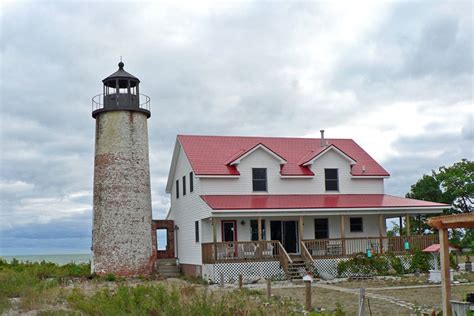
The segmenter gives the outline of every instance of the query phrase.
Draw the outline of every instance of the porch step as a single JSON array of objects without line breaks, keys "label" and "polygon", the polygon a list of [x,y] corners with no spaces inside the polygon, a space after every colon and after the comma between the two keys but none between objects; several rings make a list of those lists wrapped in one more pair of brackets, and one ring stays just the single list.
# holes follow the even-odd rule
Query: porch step
[{"label": "porch step", "polygon": [[172,278],[179,277],[180,275],[179,267],[177,265],[176,259],[161,259],[156,261],[156,270],[159,275],[166,278]]},{"label": "porch step", "polygon": [[160,259],[156,261],[156,265],[157,267],[166,266],[177,266],[177,260],[175,259]]},{"label": "porch step", "polygon": [[292,263],[288,263],[288,271],[287,275],[289,279],[294,280],[302,279],[302,273],[303,275],[307,268],[308,268],[306,263],[302,257],[298,255],[291,255]]}]

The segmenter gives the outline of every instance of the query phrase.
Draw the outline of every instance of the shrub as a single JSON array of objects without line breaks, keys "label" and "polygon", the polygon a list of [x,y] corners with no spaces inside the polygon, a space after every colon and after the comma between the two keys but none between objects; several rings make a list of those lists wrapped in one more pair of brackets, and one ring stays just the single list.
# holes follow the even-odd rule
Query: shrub
[{"label": "shrub", "polygon": [[430,264],[431,256],[429,253],[425,253],[418,249],[415,249],[411,257],[411,262],[409,270],[411,270],[408,272],[421,272],[425,273],[429,272],[431,266]]},{"label": "shrub", "polygon": [[381,275],[388,274],[389,268],[389,263],[383,255],[375,255],[369,258],[363,253],[359,253],[352,258],[348,260],[339,262],[337,267],[338,273],[341,276],[349,274],[364,275],[368,275],[379,274]]}]

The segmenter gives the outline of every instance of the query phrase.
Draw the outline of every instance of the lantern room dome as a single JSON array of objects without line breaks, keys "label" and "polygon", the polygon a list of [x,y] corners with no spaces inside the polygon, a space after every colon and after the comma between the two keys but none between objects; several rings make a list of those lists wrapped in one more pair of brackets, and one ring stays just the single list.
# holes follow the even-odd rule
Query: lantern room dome
[{"label": "lantern room dome", "polygon": [[[117,86],[116,85],[114,81],[118,79],[127,80],[130,80],[130,83],[131,87],[136,86],[140,81],[139,79],[131,74],[124,70],[124,63],[120,61],[118,65],[119,69],[118,70],[101,81],[103,82],[105,86],[113,87]],[[125,86],[120,86],[120,88],[126,88],[128,83],[125,81],[121,81],[119,80],[119,85],[123,85]]]}]

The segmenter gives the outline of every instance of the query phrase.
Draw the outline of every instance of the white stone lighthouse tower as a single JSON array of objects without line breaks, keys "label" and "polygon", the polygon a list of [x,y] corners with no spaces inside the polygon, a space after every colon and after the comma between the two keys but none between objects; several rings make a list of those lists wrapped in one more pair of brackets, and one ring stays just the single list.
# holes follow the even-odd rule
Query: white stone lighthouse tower
[{"label": "white stone lighthouse tower", "polygon": [[92,248],[93,252],[92,271],[100,274],[135,275],[151,273],[154,262],[152,247],[152,220],[149,163],[147,120],[151,116],[148,97],[139,94],[139,79],[124,70],[124,64],[120,61],[118,71],[103,80],[103,93],[92,98],[92,117],[96,119],[93,213],[93,225]]}]

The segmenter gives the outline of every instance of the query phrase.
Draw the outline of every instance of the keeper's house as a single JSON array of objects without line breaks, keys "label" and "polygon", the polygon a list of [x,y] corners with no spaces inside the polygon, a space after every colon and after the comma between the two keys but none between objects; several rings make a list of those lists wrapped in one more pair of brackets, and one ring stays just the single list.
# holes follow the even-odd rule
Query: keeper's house
[{"label": "keeper's house", "polygon": [[401,254],[416,248],[424,248],[439,241],[437,235],[386,237],[386,218],[405,217],[405,225],[409,227],[409,217],[419,214],[441,213],[448,205],[393,196],[384,194],[384,181],[390,174],[352,139],[325,139],[323,130],[320,139],[300,138],[203,136],[177,135],[166,191],[171,195],[171,207],[166,219],[173,224],[174,234],[172,244],[182,272],[216,281],[223,275],[226,280],[234,280],[241,274],[248,278],[256,277],[294,278],[299,276],[303,268],[314,267],[320,274],[324,268],[329,273],[335,273],[335,262],[361,252],[374,254],[390,252]]}]

